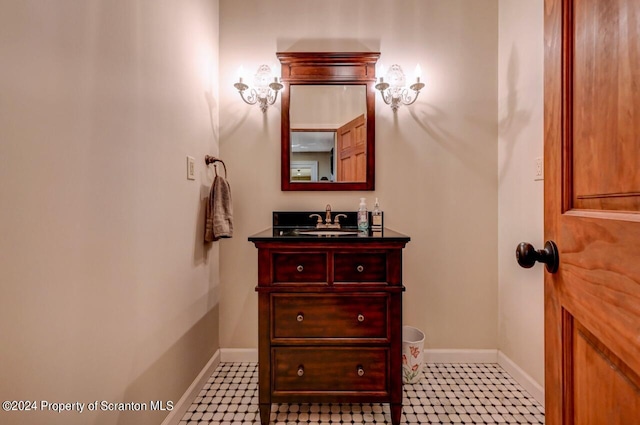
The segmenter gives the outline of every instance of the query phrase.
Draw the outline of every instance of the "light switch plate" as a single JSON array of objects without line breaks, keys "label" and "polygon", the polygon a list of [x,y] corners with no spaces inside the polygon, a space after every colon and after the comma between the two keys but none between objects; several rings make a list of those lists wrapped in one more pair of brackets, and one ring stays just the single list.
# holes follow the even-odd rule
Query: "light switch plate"
[{"label": "light switch plate", "polygon": [[187,156],[187,179],[190,180],[195,180],[195,160],[193,157]]},{"label": "light switch plate", "polygon": [[543,158],[541,157],[537,157],[536,156],[535,161],[534,181],[539,181],[544,179],[544,165]]}]

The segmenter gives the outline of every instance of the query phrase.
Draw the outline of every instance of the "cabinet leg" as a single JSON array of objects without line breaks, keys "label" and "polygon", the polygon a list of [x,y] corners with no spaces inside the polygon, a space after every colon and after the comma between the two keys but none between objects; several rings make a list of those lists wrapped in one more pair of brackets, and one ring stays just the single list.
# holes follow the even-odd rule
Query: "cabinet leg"
[{"label": "cabinet leg", "polygon": [[271,422],[270,421],[271,403],[260,403],[259,406],[260,417],[261,421],[261,425],[267,425]]},{"label": "cabinet leg", "polygon": [[399,425],[401,420],[402,412],[402,404],[390,404],[390,409],[392,425]]}]

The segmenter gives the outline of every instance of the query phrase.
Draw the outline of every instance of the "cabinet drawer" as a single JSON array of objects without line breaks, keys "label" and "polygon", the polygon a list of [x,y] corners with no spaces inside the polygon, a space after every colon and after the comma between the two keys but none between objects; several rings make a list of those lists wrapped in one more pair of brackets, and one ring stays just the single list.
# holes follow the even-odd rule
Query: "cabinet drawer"
[{"label": "cabinet drawer", "polygon": [[327,282],[327,253],[275,253],[273,256],[273,282]]},{"label": "cabinet drawer", "polygon": [[371,282],[382,282],[386,281],[387,275],[387,258],[385,253],[336,253],[334,257],[334,279],[337,283],[341,281],[352,282],[364,281]]},{"label": "cabinet drawer", "polygon": [[273,294],[272,299],[272,334],[274,339],[285,338],[387,338],[388,294],[347,295],[299,294]]},{"label": "cabinet drawer", "polygon": [[274,388],[275,392],[303,391],[318,392],[359,391],[388,392],[387,379],[389,352],[387,348],[365,347],[297,347],[293,348],[283,347],[273,348],[272,357]]}]

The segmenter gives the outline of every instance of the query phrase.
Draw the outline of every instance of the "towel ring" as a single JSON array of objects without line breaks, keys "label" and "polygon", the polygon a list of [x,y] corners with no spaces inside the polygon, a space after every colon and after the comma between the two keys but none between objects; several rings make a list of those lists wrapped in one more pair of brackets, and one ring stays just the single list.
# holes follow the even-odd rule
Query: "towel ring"
[{"label": "towel ring", "polygon": [[220,159],[209,155],[205,155],[205,162],[207,165],[212,164],[214,164],[214,169],[216,176],[218,175],[217,170],[216,164],[215,163],[219,162],[222,163],[224,171],[224,176],[226,180],[227,176],[227,171],[225,163]]}]

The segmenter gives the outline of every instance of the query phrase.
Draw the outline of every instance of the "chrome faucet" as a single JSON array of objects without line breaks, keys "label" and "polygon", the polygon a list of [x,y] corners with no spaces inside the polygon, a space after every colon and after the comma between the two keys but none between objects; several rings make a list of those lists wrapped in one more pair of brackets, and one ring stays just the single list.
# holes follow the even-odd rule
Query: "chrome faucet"
[{"label": "chrome faucet", "polygon": [[323,224],[322,218],[320,214],[310,214],[310,218],[317,217],[316,228],[321,229],[340,229],[341,227],[339,222],[339,218],[342,217],[346,218],[347,216],[344,214],[338,214],[334,217],[335,221],[332,223],[331,212],[331,205],[327,203],[325,213],[325,220]]}]

